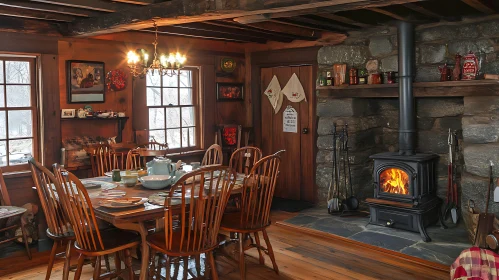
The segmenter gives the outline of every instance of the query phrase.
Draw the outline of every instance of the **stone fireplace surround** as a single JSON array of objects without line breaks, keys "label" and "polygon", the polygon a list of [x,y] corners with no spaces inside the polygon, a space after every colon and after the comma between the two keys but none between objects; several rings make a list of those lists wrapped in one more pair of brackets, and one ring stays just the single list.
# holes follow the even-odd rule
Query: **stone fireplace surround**
[{"label": "stone fireplace surround", "polygon": [[[437,195],[444,199],[446,194],[448,149],[447,142],[448,129],[457,130],[460,142],[458,185],[461,205],[465,205],[472,198],[480,209],[484,210],[488,176],[488,164],[490,159],[495,163],[494,175],[499,177],[499,96],[481,96],[499,87],[479,86],[470,89],[476,95],[461,97],[424,97],[416,98],[417,115],[417,152],[435,153],[440,155],[439,167],[437,171],[438,180]],[[318,136],[317,141],[316,174],[320,203],[325,204],[332,171],[332,127],[334,122],[340,125],[348,122],[349,130],[350,161],[352,165],[352,181],[355,193],[360,201],[373,196],[372,177],[372,161],[369,156],[376,153],[391,151],[398,151],[398,98],[335,98],[318,90],[317,95]],[[416,30],[416,82],[427,82],[438,81],[440,76],[437,66],[446,62],[452,65],[454,60],[448,55],[458,52],[462,54],[470,50],[483,53],[483,73],[499,74],[499,47],[496,43],[499,38],[499,21],[485,21],[451,26],[444,25]],[[349,66],[364,67],[367,60],[378,60],[380,71],[397,71],[396,28],[378,28],[361,32],[352,33],[342,45],[321,47],[318,54],[318,62],[320,70],[330,68],[335,63],[345,63]],[[494,213],[499,213],[499,204],[492,203],[489,209]]]}]

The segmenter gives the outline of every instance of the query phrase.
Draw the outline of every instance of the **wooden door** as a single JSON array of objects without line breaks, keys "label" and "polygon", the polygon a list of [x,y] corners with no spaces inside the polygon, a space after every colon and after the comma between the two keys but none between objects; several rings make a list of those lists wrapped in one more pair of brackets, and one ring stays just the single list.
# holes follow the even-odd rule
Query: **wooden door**
[{"label": "wooden door", "polygon": [[[314,159],[314,140],[315,130],[313,126],[314,117],[313,78],[313,66],[298,66],[294,67],[283,67],[261,68],[261,93],[262,95],[275,74],[282,88],[284,88],[294,73],[297,75],[304,89],[307,101],[302,101],[298,103],[290,102],[284,95],[281,108],[276,115],[267,96],[261,96],[261,121],[262,133],[261,146],[264,156],[274,153],[280,150],[286,150],[281,159],[280,175],[278,181],[275,192],[276,197],[314,202],[315,198]],[[296,110],[298,122],[297,133],[287,132],[283,132],[283,112],[288,106],[292,106]]]}]

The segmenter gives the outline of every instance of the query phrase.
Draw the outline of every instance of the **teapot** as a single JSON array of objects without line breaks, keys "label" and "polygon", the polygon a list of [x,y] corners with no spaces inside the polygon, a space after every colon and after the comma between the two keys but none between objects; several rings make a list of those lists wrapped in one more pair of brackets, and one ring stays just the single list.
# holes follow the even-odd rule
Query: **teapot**
[{"label": "teapot", "polygon": [[174,163],[169,159],[162,157],[159,157],[155,158],[151,161],[146,163],[148,175],[169,175],[173,177],[175,175],[176,167],[175,163]]}]

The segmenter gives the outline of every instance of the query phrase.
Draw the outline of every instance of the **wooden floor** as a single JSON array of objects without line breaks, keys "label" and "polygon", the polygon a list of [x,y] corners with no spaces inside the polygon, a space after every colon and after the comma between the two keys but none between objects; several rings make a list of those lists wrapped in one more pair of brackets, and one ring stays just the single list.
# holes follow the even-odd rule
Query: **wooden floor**
[{"label": "wooden floor", "polygon": [[[413,279],[449,279],[449,273],[448,268],[424,261],[419,263],[413,258],[403,259],[398,255],[393,255],[387,251],[379,250],[329,235],[311,232],[304,232],[291,227],[280,225],[272,225],[268,231],[280,271],[280,275],[276,275],[271,268],[270,259],[266,258],[265,266],[258,264],[257,255],[255,248],[246,252],[247,280],[298,279],[399,279],[406,280]],[[29,279],[36,280],[45,278],[46,265],[32,265],[24,255],[14,258],[0,259],[0,273],[7,267],[16,268],[19,272],[1,276],[0,279],[24,280]],[[222,254],[217,254],[217,269],[219,273],[220,279],[240,279],[238,269],[233,260]],[[62,271],[62,262],[57,262],[54,267],[51,279],[61,279]],[[295,215],[283,212],[273,212],[273,221],[281,221]],[[92,266],[86,265],[81,279],[90,279]],[[46,256],[46,252],[42,253],[35,253],[33,263],[41,262]],[[70,279],[75,274],[71,273]],[[180,275],[178,279],[183,279]]]}]

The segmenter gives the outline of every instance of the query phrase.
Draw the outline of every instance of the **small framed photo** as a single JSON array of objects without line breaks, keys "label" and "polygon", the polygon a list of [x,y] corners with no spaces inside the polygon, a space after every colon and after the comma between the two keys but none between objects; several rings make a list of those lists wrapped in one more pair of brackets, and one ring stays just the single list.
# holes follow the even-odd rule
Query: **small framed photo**
[{"label": "small framed photo", "polygon": [[68,60],[66,65],[67,85],[67,103],[101,103],[105,101],[105,70],[103,62],[72,60]]},{"label": "small framed photo", "polygon": [[217,100],[220,101],[243,101],[244,99],[244,84],[242,83],[217,83]]},{"label": "small framed photo", "polygon": [[61,116],[61,118],[75,118],[75,109],[62,109]]}]

